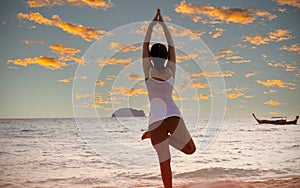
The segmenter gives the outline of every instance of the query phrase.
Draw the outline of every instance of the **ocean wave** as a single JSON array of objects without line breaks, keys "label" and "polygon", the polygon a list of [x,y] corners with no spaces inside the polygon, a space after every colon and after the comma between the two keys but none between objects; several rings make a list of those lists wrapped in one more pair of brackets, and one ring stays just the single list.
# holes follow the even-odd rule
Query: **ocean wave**
[{"label": "ocean wave", "polygon": [[174,177],[176,178],[185,179],[193,179],[197,178],[206,179],[213,179],[234,178],[238,178],[257,177],[261,177],[262,175],[269,174],[286,174],[286,172],[284,171],[276,170],[270,169],[272,170],[249,169],[235,168],[228,168],[217,167],[213,168],[206,168],[193,171],[176,174]]}]

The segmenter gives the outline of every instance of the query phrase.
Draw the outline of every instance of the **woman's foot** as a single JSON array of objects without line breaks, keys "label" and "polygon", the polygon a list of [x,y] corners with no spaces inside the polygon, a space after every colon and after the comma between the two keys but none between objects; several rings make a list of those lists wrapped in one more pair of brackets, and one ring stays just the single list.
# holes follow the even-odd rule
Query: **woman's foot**
[{"label": "woman's foot", "polygon": [[144,132],[141,138],[143,140],[149,138],[150,138],[150,134],[147,130],[146,132]]}]

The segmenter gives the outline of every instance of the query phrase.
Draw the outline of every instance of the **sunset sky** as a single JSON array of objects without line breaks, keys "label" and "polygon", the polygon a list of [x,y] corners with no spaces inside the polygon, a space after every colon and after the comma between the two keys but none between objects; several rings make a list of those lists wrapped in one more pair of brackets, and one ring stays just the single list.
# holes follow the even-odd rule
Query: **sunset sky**
[{"label": "sunset sky", "polygon": [[[177,71],[177,89],[173,96],[177,104],[185,103],[181,109],[184,114],[195,115],[194,104],[200,104],[201,113],[209,115],[210,103],[214,97],[210,92],[210,88],[206,78],[223,76],[226,84],[226,115],[251,115],[252,111],[260,117],[267,117],[281,115],[292,117],[299,115],[300,109],[300,62],[300,39],[299,34],[300,2],[296,0],[256,0],[252,1],[246,0],[209,1],[195,0],[170,0],[166,1],[152,0],[113,0],[109,1],[101,0],[2,0],[0,8],[1,39],[0,62],[0,118],[8,118],[73,117],[72,94],[77,99],[83,98],[87,100],[75,108],[85,108],[96,109],[100,116],[110,116],[115,104],[119,107],[127,107],[130,100],[130,107],[144,110],[148,114],[149,103],[142,72],[130,72],[119,75],[122,68],[131,66],[135,60],[141,58],[141,50],[140,45],[125,45],[115,40],[106,47],[117,54],[108,60],[105,54],[98,53],[97,65],[106,71],[101,74],[95,83],[95,93],[77,93],[72,90],[74,81],[83,81],[88,80],[90,75],[75,76],[75,72],[78,66],[84,66],[88,61],[82,57],[92,44],[115,29],[133,23],[143,23],[152,19],[157,8],[160,8],[166,22],[177,25],[183,28],[169,27],[175,42],[181,37],[189,37],[191,41],[196,40],[202,40],[213,54],[222,71],[222,74],[204,71],[192,71],[191,65],[195,59],[205,56],[205,53],[187,54],[178,49],[177,54],[178,65],[186,72]],[[139,85],[135,87],[118,86],[114,83],[123,77],[131,81],[136,81]],[[145,31],[145,24],[140,29],[131,31],[142,39]],[[182,81],[184,76],[192,77],[192,81]]]}]

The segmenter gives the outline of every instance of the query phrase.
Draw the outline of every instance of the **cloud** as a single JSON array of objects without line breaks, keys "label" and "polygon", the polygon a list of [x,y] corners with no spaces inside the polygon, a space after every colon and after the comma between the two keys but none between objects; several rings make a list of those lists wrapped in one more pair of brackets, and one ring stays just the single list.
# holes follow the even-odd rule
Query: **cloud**
[{"label": "cloud", "polygon": [[267,91],[264,91],[264,94],[269,94],[277,92],[276,90],[271,90]]},{"label": "cloud", "polygon": [[279,30],[275,30],[274,32],[269,32],[269,37],[271,41],[279,42],[282,41],[288,40],[292,38],[292,36],[291,31],[283,29],[277,29]]},{"label": "cloud", "polygon": [[48,6],[46,7],[51,7],[56,5],[58,6],[62,6],[66,4],[70,4],[76,6],[80,6],[87,5],[93,8],[101,8],[105,10],[113,6],[113,3],[109,0],[106,2],[102,0],[28,0],[27,3],[28,6],[32,8],[38,8]]},{"label": "cloud", "polygon": [[123,52],[136,51],[141,50],[141,46],[136,47],[132,45],[124,45],[117,42],[113,42],[110,44],[110,48],[108,49],[113,50],[117,52]]},{"label": "cloud", "polygon": [[208,86],[208,84],[204,84],[195,82],[192,82],[191,85],[193,88],[202,89],[209,87]]},{"label": "cloud", "polygon": [[86,94],[88,93],[83,94],[77,93],[75,96],[76,99],[86,98],[90,98],[91,96],[91,94]]},{"label": "cloud", "polygon": [[182,29],[176,28],[172,26],[170,26],[168,27],[170,31],[172,34],[172,35],[176,36],[180,36],[181,37],[186,36],[190,38],[190,40],[196,40],[200,38],[201,38],[204,33],[205,32],[201,32],[197,30],[186,29]]},{"label": "cloud", "polygon": [[131,96],[142,95],[146,95],[148,94],[147,90],[143,89],[125,88],[127,87],[118,86],[120,87],[115,87],[111,93],[111,94],[115,95],[117,94],[125,96]]},{"label": "cloud", "polygon": [[294,44],[289,47],[287,46],[283,46],[279,49],[281,50],[285,50],[293,52],[300,54],[300,46],[298,44]]},{"label": "cloud", "polygon": [[41,56],[33,58],[28,57],[28,58],[12,60],[8,60],[7,63],[12,63],[16,65],[25,66],[32,65],[30,64],[35,64],[39,65],[48,69],[55,70],[60,69],[65,66],[67,66],[68,65],[64,62],[61,62],[53,58],[44,56]]},{"label": "cloud", "polygon": [[237,98],[241,96],[244,96],[244,94],[239,92],[237,93],[231,93],[226,96],[230,99],[234,99]]},{"label": "cloud", "polygon": [[299,8],[300,8],[300,4],[299,0],[277,0],[277,4],[282,5],[288,5],[293,6]]},{"label": "cloud", "polygon": [[195,97],[193,97],[193,100],[198,100],[196,101],[203,100],[207,100],[212,97],[211,95],[203,94],[199,94],[199,96]]},{"label": "cloud", "polygon": [[163,16],[164,21],[170,22],[171,21],[172,21],[171,17],[167,16]]},{"label": "cloud", "polygon": [[196,53],[191,53],[193,54],[189,54],[177,55],[176,58],[176,62],[181,62],[189,60],[191,60],[197,57],[199,55]]},{"label": "cloud", "polygon": [[238,64],[251,62],[251,60],[247,60],[242,57],[243,56],[235,55],[233,51],[229,49],[222,49],[224,50],[220,50],[216,52],[214,52],[214,58],[218,60],[223,59],[227,60],[226,63],[230,63],[230,62],[234,63],[238,63]]},{"label": "cloud", "polygon": [[127,79],[134,80],[138,80],[136,81],[143,80],[144,80],[144,77],[139,75],[140,74],[132,73],[128,73],[125,75],[129,78]]},{"label": "cloud", "polygon": [[68,79],[61,79],[57,82],[68,83],[71,81]]},{"label": "cloud", "polygon": [[265,80],[267,81],[256,80],[256,82],[264,86],[269,87],[277,86],[281,88],[286,88],[293,89],[297,88],[297,85],[292,83],[282,82],[284,81],[277,79],[273,79],[275,80]]},{"label": "cloud", "polygon": [[248,78],[256,75],[258,73],[255,71],[251,73],[248,73],[244,76]]},{"label": "cloud", "polygon": [[104,86],[105,82],[100,80],[96,81],[96,86]]},{"label": "cloud", "polygon": [[270,62],[267,64],[272,67],[279,67],[283,68],[288,72],[294,71],[297,70],[297,67],[289,64],[281,63],[275,63],[273,64]]},{"label": "cloud", "polygon": [[27,45],[31,45],[40,44],[44,44],[44,41],[42,40],[24,40],[23,43]]},{"label": "cloud", "polygon": [[73,57],[76,56],[74,55],[80,52],[80,49],[78,49],[67,46],[60,45],[56,44],[57,45],[53,45],[49,46],[52,52],[58,55],[58,60],[61,61],[73,61],[79,64],[84,64],[84,59],[82,58]]},{"label": "cloud", "polygon": [[187,100],[187,98],[185,97],[179,96],[175,95],[177,96],[173,95],[172,97],[174,101],[178,101]]},{"label": "cloud", "polygon": [[197,73],[192,73],[191,76],[198,76],[213,77],[229,77],[233,76],[234,72],[233,71],[219,72],[212,72],[205,71]]},{"label": "cloud", "polygon": [[227,57],[228,55],[232,55],[233,53],[233,51],[229,49],[222,49],[224,50],[220,50],[216,52],[214,52],[214,55],[215,59],[218,59],[216,60]]},{"label": "cloud", "polygon": [[263,104],[271,105],[275,106],[281,104],[283,104],[279,102],[271,99],[271,100],[264,102]]},{"label": "cloud", "polygon": [[96,30],[92,28],[83,26],[84,25],[78,25],[71,23],[69,23],[62,21],[58,15],[53,15],[52,18],[54,20],[51,20],[42,16],[39,12],[35,12],[33,13],[28,13],[30,14],[23,13],[19,13],[18,16],[19,19],[26,19],[30,21],[32,21],[39,24],[45,24],[43,25],[53,26],[57,27],[70,34],[81,37],[83,39],[88,42],[91,42],[92,40],[96,40],[100,38],[100,35],[107,33],[103,30]]},{"label": "cloud", "polygon": [[271,40],[267,37],[263,37],[259,35],[252,35],[248,36],[244,36],[245,41],[244,39],[244,41],[250,42],[252,44],[257,45],[268,44],[270,41]]},{"label": "cloud", "polygon": [[228,88],[227,90],[227,94],[228,92],[227,97],[230,99],[235,99],[240,97],[243,96],[246,98],[250,98],[253,96],[245,96],[244,92],[247,90],[248,90],[248,88],[236,87],[234,88]]},{"label": "cloud", "polygon": [[292,36],[291,31],[282,29],[279,29],[272,32],[269,32],[269,35],[267,37],[263,37],[259,35],[255,35],[245,36],[243,37],[245,42],[248,42],[255,45],[260,45],[267,44],[271,42],[278,42],[288,40],[292,38]]},{"label": "cloud", "polygon": [[208,17],[211,24],[212,23],[232,23],[245,24],[249,24],[255,21],[257,16],[258,17],[265,17],[269,20],[276,18],[276,15],[274,15],[266,11],[259,10],[253,9],[233,8],[224,6],[221,7],[205,6],[196,5],[191,3],[187,3],[183,0],[180,4],[175,7],[175,12],[183,14],[189,16],[195,22],[197,22],[202,19],[201,15]]},{"label": "cloud", "polygon": [[214,39],[219,37],[222,36],[224,30],[221,28],[215,28],[216,34],[215,32],[212,36],[213,39],[214,37]]},{"label": "cloud", "polygon": [[107,60],[103,59],[98,59],[97,61],[99,66],[113,65],[120,64],[124,65],[125,66],[129,66],[131,61],[132,61],[132,58],[119,59],[115,58],[111,58]]}]

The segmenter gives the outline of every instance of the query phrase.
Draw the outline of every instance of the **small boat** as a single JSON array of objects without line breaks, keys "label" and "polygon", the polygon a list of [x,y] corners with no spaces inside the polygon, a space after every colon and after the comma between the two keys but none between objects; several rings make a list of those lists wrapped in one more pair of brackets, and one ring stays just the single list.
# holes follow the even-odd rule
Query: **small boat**
[{"label": "small boat", "polygon": [[281,119],[271,120],[260,120],[257,118],[256,117],[254,114],[254,113],[252,114],[253,116],[259,124],[269,124],[280,125],[284,125],[297,124],[297,122],[299,118],[299,116],[296,116],[296,118],[294,120],[288,121],[287,122],[286,117],[272,117],[275,118],[279,118]]}]

